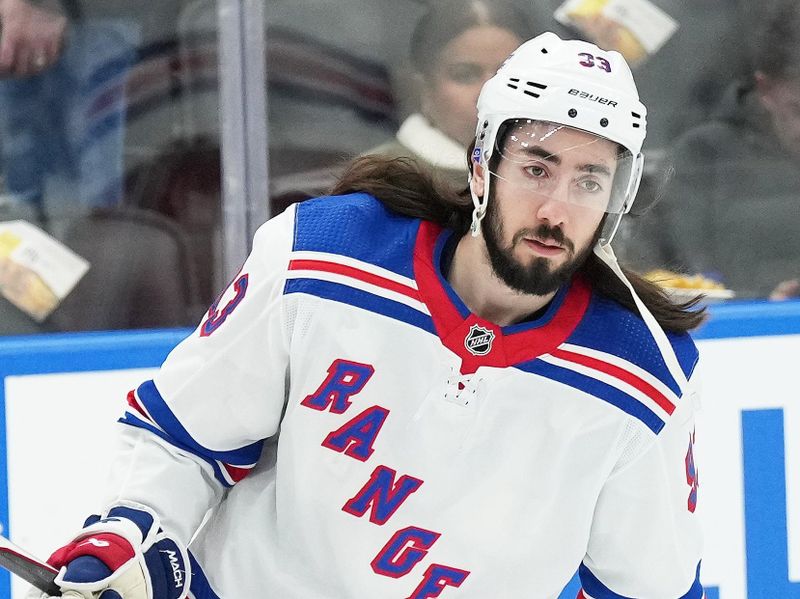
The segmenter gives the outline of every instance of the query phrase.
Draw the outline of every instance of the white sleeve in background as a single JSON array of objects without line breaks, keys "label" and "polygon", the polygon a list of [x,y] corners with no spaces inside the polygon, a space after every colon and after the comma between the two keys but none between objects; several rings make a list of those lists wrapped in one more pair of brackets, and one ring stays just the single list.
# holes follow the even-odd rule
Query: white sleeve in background
[{"label": "white sleeve in background", "polygon": [[[694,513],[697,500],[697,468],[694,463],[693,446],[695,437],[693,396],[689,392],[656,438],[643,443],[641,436],[649,434],[646,430],[632,436],[630,446],[635,455],[623,456],[620,463],[604,485],[596,506],[587,553],[580,570],[583,596],[589,599],[616,599],[634,597],[652,599],[702,599],[703,591],[699,581],[699,568],[702,550],[702,537],[699,523]],[[636,444],[644,449],[637,455]]]},{"label": "white sleeve in background", "polygon": [[123,418],[122,450],[116,462],[107,500],[111,502],[123,499],[147,504],[161,516],[162,524],[186,543],[211,507],[221,498],[223,490],[244,477],[258,460],[264,440],[277,433],[284,405],[288,360],[288,341],[291,325],[282,302],[286,270],[293,240],[294,208],[262,225],[255,237],[253,250],[241,270],[204,317],[199,327],[172,351],[152,381],[146,381],[128,395],[128,409]]}]

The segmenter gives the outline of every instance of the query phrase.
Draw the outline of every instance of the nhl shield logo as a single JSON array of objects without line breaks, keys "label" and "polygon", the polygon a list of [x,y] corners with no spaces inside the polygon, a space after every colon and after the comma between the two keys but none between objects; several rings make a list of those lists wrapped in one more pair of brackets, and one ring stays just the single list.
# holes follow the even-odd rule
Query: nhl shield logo
[{"label": "nhl shield logo", "polygon": [[493,341],[495,337],[494,332],[483,327],[473,324],[464,341],[465,346],[468,351],[474,355],[479,356],[488,354],[491,350]]}]

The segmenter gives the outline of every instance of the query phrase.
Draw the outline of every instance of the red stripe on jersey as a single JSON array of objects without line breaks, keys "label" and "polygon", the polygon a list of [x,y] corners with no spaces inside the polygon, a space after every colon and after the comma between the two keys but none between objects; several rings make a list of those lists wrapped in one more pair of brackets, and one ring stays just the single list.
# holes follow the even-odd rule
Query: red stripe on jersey
[{"label": "red stripe on jersey", "polygon": [[228,464],[222,463],[222,465],[230,478],[235,483],[237,483],[246,477],[252,470],[252,466],[243,468],[234,466]]},{"label": "red stripe on jersey", "polygon": [[402,294],[419,301],[420,297],[416,289],[398,282],[386,278],[351,266],[318,260],[311,260],[302,259],[289,261],[289,270],[306,270],[326,272],[337,274],[352,278]]},{"label": "red stripe on jersey", "polygon": [[626,383],[640,391],[646,395],[659,405],[664,411],[671,415],[675,409],[675,405],[663,394],[649,383],[630,372],[620,367],[592,357],[561,349],[556,349],[550,353],[555,357],[585,366],[612,376]]},{"label": "red stripe on jersey", "polygon": [[149,422],[151,422],[151,420],[139,403],[134,390],[130,390],[127,396],[127,404],[131,407],[142,417]]},{"label": "red stripe on jersey", "polygon": [[584,593],[582,589],[581,589],[576,597],[576,599],[586,599],[586,595]]}]

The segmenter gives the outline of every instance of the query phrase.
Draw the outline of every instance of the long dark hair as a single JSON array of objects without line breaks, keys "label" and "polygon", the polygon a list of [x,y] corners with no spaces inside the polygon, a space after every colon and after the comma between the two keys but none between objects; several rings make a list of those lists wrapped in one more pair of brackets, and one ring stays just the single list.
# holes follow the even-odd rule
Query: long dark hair
[{"label": "long dark hair", "polygon": [[[389,158],[378,156],[364,156],[351,162],[330,193],[336,195],[357,192],[365,192],[377,198],[392,211],[408,216],[434,222],[453,230],[460,236],[466,234],[471,223],[472,202],[468,189],[456,192],[411,158]],[[622,268],[637,294],[662,327],[667,331],[683,333],[698,327],[705,318],[705,308],[696,308],[701,296],[680,303],[673,302],[662,288],[630,270]],[[638,311],[627,287],[593,252],[580,270],[596,292],[619,303],[634,313]]]}]

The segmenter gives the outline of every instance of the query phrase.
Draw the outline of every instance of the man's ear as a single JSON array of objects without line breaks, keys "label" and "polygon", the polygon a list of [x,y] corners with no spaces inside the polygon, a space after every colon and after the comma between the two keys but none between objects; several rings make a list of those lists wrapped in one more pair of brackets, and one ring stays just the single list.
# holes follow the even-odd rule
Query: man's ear
[{"label": "man's ear", "polygon": [[485,170],[483,164],[480,162],[472,162],[472,174],[470,178],[470,186],[472,193],[479,197],[482,197],[484,192],[484,182]]}]

